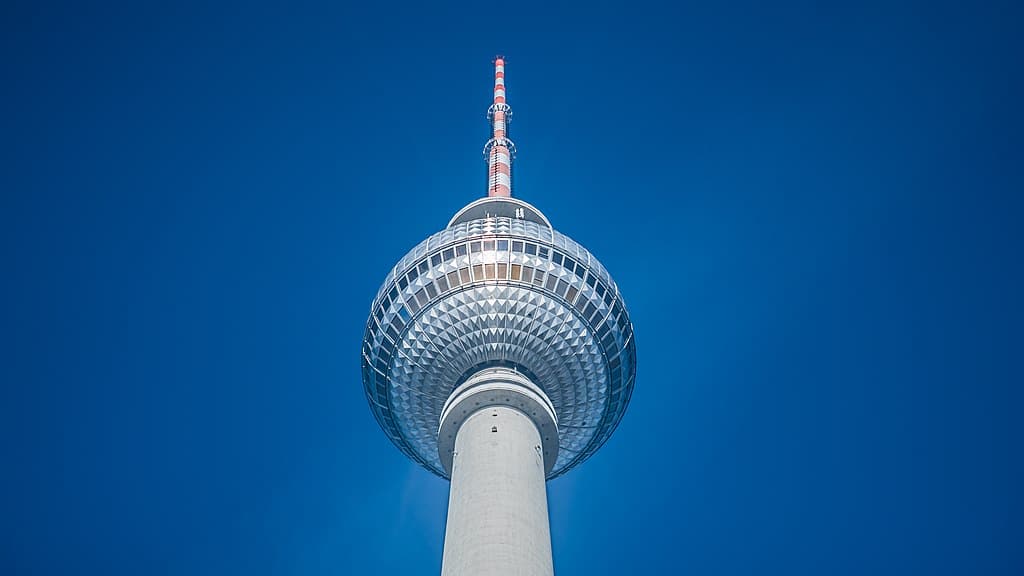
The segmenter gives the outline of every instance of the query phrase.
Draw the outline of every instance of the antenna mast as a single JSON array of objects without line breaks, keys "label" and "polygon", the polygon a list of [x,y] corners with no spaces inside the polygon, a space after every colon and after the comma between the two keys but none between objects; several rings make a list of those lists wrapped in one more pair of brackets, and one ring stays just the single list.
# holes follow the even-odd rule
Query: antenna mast
[{"label": "antenna mast", "polygon": [[504,80],[504,58],[499,56],[494,60],[495,68],[494,96],[492,105],[488,108],[488,118],[492,125],[492,136],[485,146],[483,152],[488,164],[488,197],[511,197],[511,161],[515,154],[515,146],[506,136],[506,127],[511,118],[511,108],[506,102]]}]

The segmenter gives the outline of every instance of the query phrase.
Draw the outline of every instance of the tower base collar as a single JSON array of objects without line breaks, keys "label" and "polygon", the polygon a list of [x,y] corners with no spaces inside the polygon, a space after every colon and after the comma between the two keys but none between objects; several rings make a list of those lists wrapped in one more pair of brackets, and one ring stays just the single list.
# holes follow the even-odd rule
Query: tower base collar
[{"label": "tower base collar", "polygon": [[556,416],[552,403],[543,391],[522,374],[502,368],[487,368],[471,377],[453,391],[446,402],[442,412],[438,434],[438,449],[441,462],[447,474],[451,475],[455,441],[460,425],[475,412],[492,406],[504,406],[520,411],[534,422],[541,437],[545,474],[549,474],[557,458],[559,441]]}]

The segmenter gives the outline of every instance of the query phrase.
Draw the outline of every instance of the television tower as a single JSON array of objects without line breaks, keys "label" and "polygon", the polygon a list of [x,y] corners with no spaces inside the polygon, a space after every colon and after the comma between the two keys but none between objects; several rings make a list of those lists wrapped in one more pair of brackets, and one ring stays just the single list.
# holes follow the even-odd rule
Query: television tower
[{"label": "television tower", "polygon": [[545,483],[588,459],[610,436],[625,412],[633,388],[636,357],[632,325],[616,284],[602,265],[584,247],[557,231],[537,208],[511,196],[511,163],[516,149],[505,133],[512,114],[505,98],[504,58],[495,59],[494,100],[487,112],[493,135],[483,149],[488,162],[488,195],[461,208],[443,230],[427,238],[402,258],[387,275],[371,307],[362,348],[362,377],[370,408],[384,432],[407,457],[451,482],[441,575],[553,575],[553,568]]}]

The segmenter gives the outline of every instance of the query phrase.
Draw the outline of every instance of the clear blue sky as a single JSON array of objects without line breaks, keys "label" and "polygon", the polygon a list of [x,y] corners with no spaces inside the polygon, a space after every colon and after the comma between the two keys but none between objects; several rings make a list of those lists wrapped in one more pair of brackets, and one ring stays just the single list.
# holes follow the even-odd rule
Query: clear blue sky
[{"label": "clear blue sky", "polygon": [[617,432],[595,458],[548,486],[555,560],[558,575],[681,574],[1020,574],[1024,559],[1022,409],[1022,16],[1019,4],[922,2],[610,3],[271,3],[12,3],[1,6],[0,255],[2,274],[0,397],[0,572],[7,574],[437,574],[448,484],[409,463],[383,436],[368,410],[360,381],[359,348],[369,304],[390,265],[485,189],[484,143],[494,54],[506,54],[512,136],[520,149],[513,190],[601,258],[618,281],[635,322],[639,356],[636,394]]}]

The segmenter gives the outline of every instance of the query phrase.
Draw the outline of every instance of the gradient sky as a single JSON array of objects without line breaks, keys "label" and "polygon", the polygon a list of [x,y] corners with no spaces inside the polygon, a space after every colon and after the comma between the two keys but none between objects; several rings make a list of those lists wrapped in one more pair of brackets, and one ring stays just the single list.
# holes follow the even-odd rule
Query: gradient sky
[{"label": "gradient sky", "polygon": [[548,486],[555,565],[558,575],[679,574],[1020,574],[1024,565],[1022,389],[1022,23],[1020,4],[920,2],[684,3],[321,3],[11,3],[1,6],[0,257],[4,295],[0,316],[1,572],[5,574],[216,575],[438,574],[448,485],[407,461],[386,439],[368,410],[360,381],[359,350],[370,302],[391,265],[485,189],[484,145],[494,54],[506,54],[512,137],[519,147],[512,190],[599,257],[619,283],[635,323],[639,372],[632,402],[616,434],[592,459]]}]

